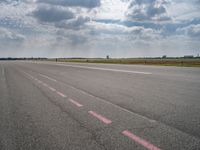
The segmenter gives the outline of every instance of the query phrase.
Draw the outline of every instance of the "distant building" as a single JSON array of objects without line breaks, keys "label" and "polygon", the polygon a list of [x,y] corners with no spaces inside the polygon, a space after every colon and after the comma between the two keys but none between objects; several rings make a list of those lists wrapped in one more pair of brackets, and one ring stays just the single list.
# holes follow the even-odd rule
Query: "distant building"
[{"label": "distant building", "polygon": [[106,57],[108,60],[110,58],[108,54]]}]

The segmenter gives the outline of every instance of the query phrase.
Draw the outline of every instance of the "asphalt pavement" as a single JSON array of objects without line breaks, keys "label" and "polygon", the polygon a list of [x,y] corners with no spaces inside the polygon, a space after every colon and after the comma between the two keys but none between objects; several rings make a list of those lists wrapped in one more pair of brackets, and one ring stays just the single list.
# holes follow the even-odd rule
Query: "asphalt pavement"
[{"label": "asphalt pavement", "polygon": [[71,63],[28,61],[2,61],[0,64],[0,150],[141,150],[145,149],[154,150],[200,150],[200,68],[150,66],[136,65],[93,64],[83,63]]}]

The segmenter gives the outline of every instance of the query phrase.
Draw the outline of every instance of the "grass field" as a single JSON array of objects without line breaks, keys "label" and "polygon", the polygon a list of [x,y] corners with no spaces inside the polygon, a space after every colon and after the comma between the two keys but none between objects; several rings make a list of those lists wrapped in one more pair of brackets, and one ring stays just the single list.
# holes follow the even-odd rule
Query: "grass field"
[{"label": "grass field", "polygon": [[[153,65],[171,66],[189,67],[200,67],[200,58],[193,58],[189,59],[183,58],[169,58],[164,59],[160,58],[118,58],[112,59],[94,58],[88,58],[90,59],[84,58],[65,58],[67,59],[61,58],[63,59],[57,59],[57,61],[62,62],[71,62],[88,63],[101,63],[118,64],[132,64]],[[56,59],[51,59],[51,61],[56,61]]]}]

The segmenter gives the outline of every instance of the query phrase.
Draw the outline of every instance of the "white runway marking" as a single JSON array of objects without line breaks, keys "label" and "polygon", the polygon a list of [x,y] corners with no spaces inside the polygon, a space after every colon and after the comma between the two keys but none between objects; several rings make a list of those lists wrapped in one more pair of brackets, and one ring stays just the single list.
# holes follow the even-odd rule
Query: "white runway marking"
[{"label": "white runway marking", "polygon": [[54,64],[56,65],[65,66],[77,68],[82,68],[87,69],[98,70],[109,71],[118,72],[127,73],[138,74],[151,75],[152,73],[151,72],[147,72],[135,71],[126,70],[114,69],[105,68],[93,67],[86,66],[74,65],[60,64]]},{"label": "white runway marking", "polygon": [[52,81],[57,82],[57,80],[53,79],[52,78],[47,76],[48,75],[39,74],[39,75]]},{"label": "white runway marking", "polygon": [[39,80],[37,82],[40,84],[44,83],[43,82]]},{"label": "white runway marking", "polygon": [[58,91],[56,93],[62,97],[64,98],[68,97],[66,95]]},{"label": "white runway marking", "polygon": [[134,71],[124,70],[114,69],[104,68],[92,67],[84,66],[70,65],[64,65],[66,66],[78,68],[83,68],[88,69],[99,70],[108,71],[119,72],[128,73],[141,74],[145,74],[148,75],[153,73],[145,72]]},{"label": "white runway marking", "polygon": [[27,73],[23,71],[21,71],[32,79],[35,79],[33,76],[28,73]]},{"label": "white runway marking", "polygon": [[51,87],[47,87],[52,91],[56,91],[57,90]]},{"label": "white runway marking", "polygon": [[78,107],[82,107],[83,105],[72,99],[69,99],[69,101]]},{"label": "white runway marking", "polygon": [[47,87],[49,86],[45,83],[43,83],[43,86]]}]

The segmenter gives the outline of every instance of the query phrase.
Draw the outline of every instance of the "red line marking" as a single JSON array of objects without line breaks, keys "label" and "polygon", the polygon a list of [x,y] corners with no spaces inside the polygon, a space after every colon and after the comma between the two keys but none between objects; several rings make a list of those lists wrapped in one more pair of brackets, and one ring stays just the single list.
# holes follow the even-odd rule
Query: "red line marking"
[{"label": "red line marking", "polygon": [[57,94],[65,98],[66,97],[68,97],[66,95],[58,91],[57,90]]},{"label": "red line marking", "polygon": [[122,132],[122,134],[130,138],[134,141],[140,144],[149,150],[161,150],[161,149],[155,146],[149,142],[135,135],[129,131],[127,130],[126,130]]},{"label": "red line marking", "polygon": [[106,124],[111,124],[112,122],[112,121],[99,114],[97,114],[97,113],[93,111],[89,111],[88,113],[92,115],[98,119]]},{"label": "red line marking", "polygon": [[69,101],[78,107],[82,107],[83,105],[79,103],[72,99],[69,99]]}]

